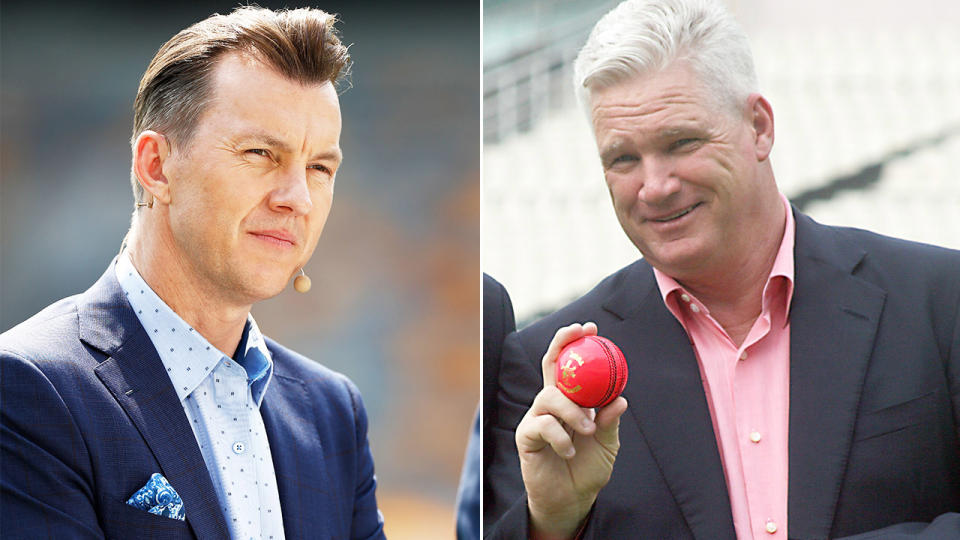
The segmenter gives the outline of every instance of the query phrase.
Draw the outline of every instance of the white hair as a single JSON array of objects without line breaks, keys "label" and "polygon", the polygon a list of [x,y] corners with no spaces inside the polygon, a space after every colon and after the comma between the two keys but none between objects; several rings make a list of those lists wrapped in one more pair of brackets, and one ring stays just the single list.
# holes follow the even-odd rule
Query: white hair
[{"label": "white hair", "polygon": [[722,4],[715,0],[626,0],[609,12],[596,24],[574,63],[574,77],[575,91],[582,106],[588,109],[592,92],[613,86],[633,78],[657,72],[677,60],[685,60],[719,104],[739,110],[749,95],[759,89],[748,40],[742,29]]}]

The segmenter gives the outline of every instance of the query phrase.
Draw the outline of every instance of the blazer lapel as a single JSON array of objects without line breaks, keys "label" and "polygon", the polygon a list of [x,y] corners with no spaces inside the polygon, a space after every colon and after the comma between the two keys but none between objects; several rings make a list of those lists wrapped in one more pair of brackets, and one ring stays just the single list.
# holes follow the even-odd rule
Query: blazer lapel
[{"label": "blazer lapel", "polygon": [[788,525],[791,538],[825,538],[829,536],[852,439],[860,396],[874,339],[885,299],[884,291],[853,276],[853,271],[865,255],[861,249],[847,244],[832,230],[823,227],[795,211],[797,227],[795,255],[795,286],[790,316],[791,332]]},{"label": "blazer lapel", "polygon": [[[302,380],[285,375],[282,371],[283,366],[277,362],[277,354],[271,351],[274,355],[274,375],[261,406],[261,410],[271,451],[281,505],[286,538],[332,538],[329,520],[345,515],[331,506],[336,503],[330,497],[331,482],[325,476],[323,444],[315,427],[318,421],[312,405],[313,401]],[[350,524],[345,524],[340,530],[350,531]]]},{"label": "blazer lapel", "polygon": [[600,331],[621,347],[628,361],[630,373],[624,395],[628,401],[630,414],[624,417],[636,421],[695,537],[703,539],[733,538],[735,534],[726,483],[697,362],[685,331],[664,305],[649,265],[642,261],[635,264],[628,275],[604,304],[604,308],[621,318],[617,323],[605,325]]},{"label": "blazer lapel", "polygon": [[97,283],[85,293],[79,309],[81,340],[105,353],[109,357],[94,369],[98,378],[107,387],[139,431],[160,465],[161,472],[182,497],[187,521],[198,538],[226,538],[229,534],[215,490],[185,413],[160,359],[149,338],[124,297],[111,265]]}]

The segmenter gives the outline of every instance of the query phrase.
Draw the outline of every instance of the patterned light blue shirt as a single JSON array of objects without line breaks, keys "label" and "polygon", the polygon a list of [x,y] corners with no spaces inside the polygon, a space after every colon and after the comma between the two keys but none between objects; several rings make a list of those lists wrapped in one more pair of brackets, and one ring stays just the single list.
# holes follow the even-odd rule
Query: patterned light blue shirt
[{"label": "patterned light blue shirt", "polygon": [[[283,526],[275,473],[265,429],[259,408],[272,376],[272,359],[254,319],[249,316],[240,342],[236,361],[223,354],[184,321],[151,290],[133,266],[127,253],[120,253],[115,268],[117,278],[138,318],[150,337],[176,390],[195,435],[218,496],[233,539],[284,539]],[[184,512],[189,519],[190,508],[185,507]]]}]

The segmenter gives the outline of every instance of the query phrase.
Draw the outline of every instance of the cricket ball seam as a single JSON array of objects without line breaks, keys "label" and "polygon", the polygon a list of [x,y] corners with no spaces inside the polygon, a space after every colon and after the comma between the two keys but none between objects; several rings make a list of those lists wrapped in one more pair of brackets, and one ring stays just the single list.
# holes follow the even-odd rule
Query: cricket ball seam
[{"label": "cricket ball seam", "polygon": [[600,345],[606,356],[609,365],[608,374],[608,386],[598,406],[602,407],[610,402],[612,394],[616,387],[617,372],[619,372],[615,356],[610,348],[603,338],[596,336],[592,336],[592,341]]}]

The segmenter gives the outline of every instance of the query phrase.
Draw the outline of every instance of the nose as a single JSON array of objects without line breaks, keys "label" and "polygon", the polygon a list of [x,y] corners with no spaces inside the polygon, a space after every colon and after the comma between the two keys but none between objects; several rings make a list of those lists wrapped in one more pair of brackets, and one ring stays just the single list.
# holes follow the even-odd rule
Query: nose
[{"label": "nose", "polygon": [[670,159],[649,158],[643,161],[639,172],[641,176],[638,191],[638,198],[646,204],[654,206],[669,202],[671,198],[678,194],[681,188],[681,183],[674,170]]},{"label": "nose", "polygon": [[293,214],[297,216],[306,215],[312,210],[313,206],[305,167],[293,166],[283,171],[280,175],[277,186],[270,194],[269,199],[270,206],[274,211]]}]

